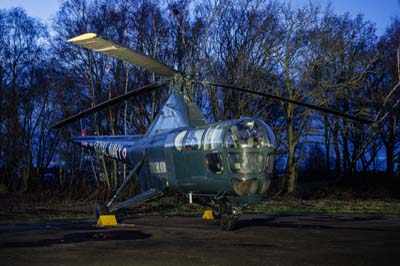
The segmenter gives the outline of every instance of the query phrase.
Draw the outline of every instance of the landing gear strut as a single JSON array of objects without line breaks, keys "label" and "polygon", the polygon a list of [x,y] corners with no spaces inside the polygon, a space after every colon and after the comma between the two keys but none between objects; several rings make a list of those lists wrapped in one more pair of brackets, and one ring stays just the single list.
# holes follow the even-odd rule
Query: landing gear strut
[{"label": "landing gear strut", "polygon": [[226,211],[222,213],[220,223],[221,229],[225,231],[230,231],[235,229],[236,225],[236,223],[241,214],[241,210],[237,208],[233,207],[229,207],[225,210]]},{"label": "landing gear strut", "polygon": [[212,204],[212,209],[213,215],[215,219],[220,219],[220,226],[222,230],[226,231],[230,231],[234,229],[235,228],[237,219],[240,217],[241,213],[240,209],[237,208],[230,205],[228,201],[226,199],[222,199]]},{"label": "landing gear strut", "polygon": [[100,201],[96,202],[95,207],[95,213],[96,221],[98,221],[98,220],[101,215],[105,215],[109,214],[109,211],[106,205],[102,202],[98,202]]}]

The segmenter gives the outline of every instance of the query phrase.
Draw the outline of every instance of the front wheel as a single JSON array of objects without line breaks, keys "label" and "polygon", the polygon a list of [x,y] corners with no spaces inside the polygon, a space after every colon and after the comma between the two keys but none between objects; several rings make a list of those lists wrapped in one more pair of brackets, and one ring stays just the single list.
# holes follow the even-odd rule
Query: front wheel
[{"label": "front wheel", "polygon": [[224,201],[220,201],[218,202],[212,206],[212,211],[214,219],[220,219],[222,214],[223,213],[224,213],[226,209],[226,205]]},{"label": "front wheel", "polygon": [[234,229],[236,225],[237,218],[234,215],[226,213],[223,213],[221,216],[220,226],[223,231],[230,231]]}]

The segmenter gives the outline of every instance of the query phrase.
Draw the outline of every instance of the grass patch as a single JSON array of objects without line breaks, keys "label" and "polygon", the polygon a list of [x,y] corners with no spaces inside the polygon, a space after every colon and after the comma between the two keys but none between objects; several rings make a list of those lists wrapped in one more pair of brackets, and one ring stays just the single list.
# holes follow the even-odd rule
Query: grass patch
[{"label": "grass patch", "polygon": [[[400,200],[384,199],[334,199],[330,198],[316,199],[304,199],[293,197],[280,197],[282,198],[268,199],[256,205],[244,209],[244,212],[252,212],[266,214],[293,213],[314,213],[337,214],[343,213],[352,214],[381,214],[400,215]],[[73,201],[69,200],[61,201],[35,201],[24,197],[18,196],[18,198],[6,197],[0,197],[0,222],[3,223],[31,221],[37,221],[61,219],[82,219],[94,218],[94,201]],[[200,216],[205,209],[199,205],[179,201],[172,197],[166,197],[156,201],[147,202],[141,205],[129,207],[118,212],[120,216],[139,215],[163,215]]]},{"label": "grass patch", "polygon": [[31,221],[31,222],[38,221],[48,220],[63,219],[71,219],[94,218],[94,209],[92,204],[87,202],[48,202],[46,203],[42,202],[32,203],[22,202],[12,204],[12,205],[7,208],[0,208],[0,222],[8,222]]},{"label": "grass patch", "polygon": [[309,213],[342,213],[365,214],[387,214],[400,215],[400,201],[378,200],[333,200],[329,199],[327,200],[323,199],[317,200],[304,200],[292,198],[285,198],[287,199],[269,200],[265,201],[258,205],[249,208],[249,210],[259,213],[294,213],[298,212]]}]

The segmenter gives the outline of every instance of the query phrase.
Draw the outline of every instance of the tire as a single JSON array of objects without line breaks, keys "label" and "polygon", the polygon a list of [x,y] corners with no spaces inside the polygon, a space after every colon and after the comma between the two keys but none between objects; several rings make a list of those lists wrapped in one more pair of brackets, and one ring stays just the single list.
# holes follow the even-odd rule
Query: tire
[{"label": "tire", "polygon": [[224,212],[225,208],[225,207],[224,203],[220,201],[221,202],[218,202],[213,206],[212,211],[214,219],[219,219],[221,218],[221,214]]},{"label": "tire", "polygon": [[221,230],[226,231],[230,231],[234,229],[236,225],[236,218],[232,215],[225,213],[223,213],[221,217],[220,223],[221,229]]},{"label": "tire", "polygon": [[102,202],[96,202],[95,207],[95,215],[96,221],[98,220],[101,215],[105,215],[109,213],[108,210],[107,206]]}]

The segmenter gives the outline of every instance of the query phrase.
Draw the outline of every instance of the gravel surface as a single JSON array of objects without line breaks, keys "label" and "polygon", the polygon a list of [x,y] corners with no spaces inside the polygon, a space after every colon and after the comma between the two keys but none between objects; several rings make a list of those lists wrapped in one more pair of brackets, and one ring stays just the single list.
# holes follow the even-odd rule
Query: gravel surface
[{"label": "gravel surface", "polygon": [[220,231],[217,221],[203,220],[199,217],[169,216],[130,216],[118,218],[120,225],[116,227],[99,228],[94,225],[94,221],[85,219],[61,220],[30,223],[0,223],[0,265],[105,265],[109,266],[158,265],[297,265],[342,265],[399,265],[400,247],[400,216],[374,215],[283,214],[277,215],[246,214],[238,221],[238,228],[231,232]]}]

